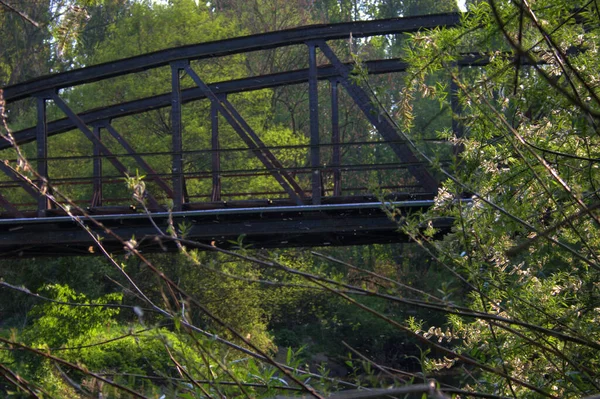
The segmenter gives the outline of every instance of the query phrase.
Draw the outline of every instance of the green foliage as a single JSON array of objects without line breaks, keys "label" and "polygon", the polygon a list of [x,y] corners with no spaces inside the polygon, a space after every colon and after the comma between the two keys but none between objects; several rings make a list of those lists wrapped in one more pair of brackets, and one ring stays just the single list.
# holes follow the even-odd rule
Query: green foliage
[{"label": "green foliage", "polygon": [[[79,258],[46,258],[44,259],[21,259],[3,260],[0,265],[0,275],[7,281],[16,286],[24,286],[32,292],[39,292],[43,287],[58,284],[67,287],[77,287],[78,292],[82,293],[89,298],[99,298],[105,294],[114,292],[114,288],[110,288],[107,276],[114,277],[114,271],[103,258],[87,258],[83,260]],[[0,293],[0,313],[4,314],[3,321],[3,326],[8,328],[23,325],[28,319],[27,314],[33,305],[40,305],[40,300],[21,294],[2,289]]]},{"label": "green foliage", "polygon": [[[179,366],[183,366],[191,378],[204,381],[208,379],[218,384],[221,380],[230,382],[232,378],[242,382],[270,385],[280,385],[281,381],[272,369],[224,348],[212,339],[186,331],[180,327],[173,330],[157,326],[141,325],[133,322],[125,323],[119,320],[120,309],[85,305],[117,304],[122,298],[122,294],[111,294],[93,301],[65,286],[54,285],[46,287],[45,293],[61,303],[48,303],[35,307],[30,314],[35,318],[32,324],[11,338],[33,347],[38,347],[67,361],[78,365],[81,369],[108,376],[115,382],[126,385],[146,395],[155,395],[161,392],[169,392],[173,395],[188,392],[195,396],[199,393],[185,384],[181,384]],[[114,397],[120,397],[121,392],[96,380],[92,375],[54,366],[50,361],[25,353],[1,351],[2,363],[18,365],[14,370],[53,395],[76,397],[78,389],[73,390],[73,384],[80,386],[84,391],[101,393]],[[222,392],[239,392],[235,385],[230,388],[226,385],[220,388]],[[160,382],[154,382],[144,376],[156,376]],[[223,306],[236,306],[230,300],[223,298],[227,302]],[[209,391],[215,387],[207,383],[203,383]],[[291,353],[289,361],[292,365],[295,361]],[[253,388],[246,388],[252,392],[259,393]],[[211,292],[218,293],[213,288],[207,287]]]},{"label": "green foliage", "polygon": [[[247,338],[260,348],[268,352],[274,350],[271,334],[267,330],[267,323],[271,313],[263,307],[263,299],[267,295],[261,289],[260,284],[249,284],[248,280],[260,278],[260,271],[254,266],[247,262],[237,261],[215,254],[194,251],[189,257],[183,255],[151,256],[151,259],[161,266],[161,270],[168,275],[177,276],[182,289],[187,292],[193,292],[197,300],[212,314]],[[186,317],[190,320],[195,320],[199,325],[209,326],[219,335],[240,343],[231,333],[219,325],[214,323],[212,319],[198,309],[191,307]],[[146,293],[159,302],[163,294],[158,290],[159,284],[155,279],[150,279],[147,284],[142,287]],[[143,274],[135,275],[141,278]]]},{"label": "green foliage", "polygon": [[[477,382],[465,385],[470,389],[520,397],[537,397],[541,392],[562,397],[581,397],[597,390],[595,377],[600,359],[595,348],[600,336],[597,328],[591,327],[597,316],[593,303],[598,296],[598,246],[600,240],[594,225],[598,216],[587,207],[594,206],[597,178],[587,172],[594,169],[598,137],[594,132],[597,120],[589,114],[597,109],[596,90],[585,84],[600,68],[596,58],[583,53],[560,60],[557,54],[566,51],[572,43],[592,43],[597,35],[595,29],[585,30],[571,19],[566,2],[536,2],[535,16],[542,24],[538,29],[527,14],[519,45],[526,49],[535,48],[534,59],[543,58],[548,64],[542,67],[522,66],[516,71],[511,53],[496,52],[487,68],[458,71],[452,64],[463,52],[481,48],[510,49],[508,39],[515,40],[519,31],[518,7],[500,2],[482,2],[472,8],[472,14],[464,27],[415,35],[407,53],[413,69],[409,76],[413,84],[421,85],[441,70],[449,72],[458,87],[462,112],[459,117],[467,135],[452,138],[465,149],[455,161],[452,180],[448,180],[438,194],[438,205],[425,219],[448,215],[456,219],[456,232],[440,242],[421,241],[453,273],[462,276],[469,292],[466,303],[472,310],[500,317],[513,322],[480,321],[449,315],[446,325],[412,326],[422,336],[445,343],[451,348],[499,371],[479,371]],[[431,358],[426,362],[430,370],[457,367],[449,360]],[[458,201],[463,192],[475,193],[470,204]],[[586,104],[578,104],[571,96],[589,95]],[[544,32],[552,32],[553,45],[545,41]],[[504,22],[505,35],[498,27],[497,17]],[[522,381],[531,384],[538,392],[523,386]],[[565,70],[559,67],[564,61],[570,64]],[[578,72],[586,77],[578,81]]]},{"label": "green foliage", "polygon": [[[30,314],[35,320],[22,338],[34,345],[43,345],[51,347],[59,347],[71,339],[83,335],[100,327],[105,327],[113,317],[119,314],[119,309],[105,308],[99,305],[121,302],[122,294],[118,293],[109,294],[90,302],[83,294],[79,294],[67,286],[61,285],[47,285],[41,290],[41,294],[61,303],[48,303],[36,306],[31,310]],[[65,303],[76,303],[81,305],[75,307]]]}]

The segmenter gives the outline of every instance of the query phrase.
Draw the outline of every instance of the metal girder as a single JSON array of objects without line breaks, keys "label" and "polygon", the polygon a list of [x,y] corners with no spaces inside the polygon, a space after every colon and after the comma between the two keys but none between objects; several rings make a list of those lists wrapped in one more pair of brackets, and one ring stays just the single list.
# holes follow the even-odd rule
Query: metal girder
[{"label": "metal girder", "polygon": [[321,164],[320,159],[320,141],[319,120],[318,97],[318,78],[316,56],[316,45],[313,43],[308,43],[309,67],[308,79],[309,83],[309,102],[310,124],[310,157],[311,173],[312,201],[313,205],[317,205],[321,203],[322,185],[322,181],[320,168]]},{"label": "metal girder", "polygon": [[[411,238],[399,231],[397,222],[390,220],[378,202],[367,203],[309,206],[289,206],[270,208],[265,207],[207,211],[162,213],[150,217],[142,214],[106,216],[97,216],[103,224],[126,239],[134,235],[144,252],[159,252],[177,249],[168,240],[158,243],[154,238],[157,233],[156,226],[166,231],[171,218],[175,225],[184,221],[190,225],[185,238],[205,244],[226,248],[234,246],[241,232],[245,232],[244,244],[257,248],[362,244],[373,243],[406,242]],[[24,256],[47,255],[89,254],[89,246],[94,244],[88,233],[67,217],[53,217],[34,221],[6,220],[0,225],[0,256],[17,256],[21,252]],[[91,231],[102,238],[102,243],[110,252],[123,252],[123,245],[92,224],[88,224]],[[397,203],[396,207],[404,214],[428,208],[434,201],[408,201]],[[452,227],[452,219],[436,219],[433,227],[440,229],[439,237]]]},{"label": "metal girder", "polygon": [[4,172],[10,178],[17,183],[33,198],[37,200],[39,195],[38,191],[32,187],[33,182],[26,181],[8,165],[1,161],[0,162],[0,171]]},{"label": "metal girder", "polygon": [[102,166],[102,154],[100,149],[97,143],[101,141],[101,128],[105,125],[94,124],[92,132],[97,139],[93,142],[93,190],[92,198],[90,202],[90,207],[94,207],[101,206],[103,201]]},{"label": "metal girder", "polygon": [[[374,106],[368,94],[359,86],[350,79],[350,69],[341,62],[330,47],[323,41],[316,42],[323,53],[335,67],[341,76],[340,81],[347,91],[372,125],[376,127],[378,131],[384,139],[388,141],[391,148],[403,162],[419,162],[419,160],[414,154],[407,144],[399,143],[402,139],[398,134],[394,125],[386,115],[381,115]],[[408,167],[411,174],[422,184],[425,189],[435,193],[437,190],[438,183],[423,165]]]},{"label": "metal girder", "polygon": [[269,49],[303,43],[312,40],[323,40],[346,39],[351,36],[356,38],[378,35],[411,32],[445,26],[455,26],[460,23],[461,13],[442,14],[368,21],[362,21],[302,27],[280,31],[197,44],[163,50],[147,54],[61,73],[6,87],[4,91],[5,101],[12,102],[44,90],[56,90],[64,88],[168,65],[174,61],[210,58]]},{"label": "metal girder", "polygon": [[342,196],[341,179],[341,172],[340,168],[341,162],[340,143],[339,120],[338,87],[338,79],[330,79],[331,91],[331,114],[332,132],[331,136],[332,148],[332,161],[331,165],[334,170],[333,175],[333,196]]},{"label": "metal girder", "polygon": [[[47,141],[47,124],[46,101],[51,95],[51,93],[43,93],[38,95],[36,104],[37,108],[36,142],[37,146],[37,173],[39,177],[37,183],[40,188],[47,184],[49,176],[48,175],[48,163],[47,158],[48,154]],[[37,205],[38,216],[45,216],[45,212],[49,209],[50,205],[48,199],[44,193],[40,192],[38,195],[38,207]]]},{"label": "metal girder", "polygon": [[173,209],[177,211],[181,210],[185,201],[184,191],[185,182],[183,174],[183,156],[182,123],[182,105],[180,81],[181,73],[189,63],[186,61],[179,61],[171,64],[171,107],[172,161],[172,166],[173,204]]},{"label": "metal girder", "polygon": [[267,148],[249,125],[245,121],[233,106],[227,99],[212,92],[208,86],[201,79],[189,65],[185,69],[186,73],[190,76],[197,86],[202,90],[204,94],[225,118],[228,122],[282,187],[290,197],[298,204],[303,204],[303,190],[284,168],[283,166]]},{"label": "metal girder", "polygon": [[211,159],[212,183],[211,201],[215,202],[221,200],[221,194],[220,157],[219,128],[218,107],[213,103],[211,103]]}]

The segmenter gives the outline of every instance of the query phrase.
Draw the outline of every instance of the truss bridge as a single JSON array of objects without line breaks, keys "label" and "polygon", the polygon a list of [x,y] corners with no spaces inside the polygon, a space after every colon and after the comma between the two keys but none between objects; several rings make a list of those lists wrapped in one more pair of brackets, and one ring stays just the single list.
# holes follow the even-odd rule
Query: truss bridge
[{"label": "truss bridge", "polygon": [[[0,137],[0,257],[19,256],[98,254],[98,239],[108,251],[121,252],[132,237],[143,252],[175,249],[173,233],[204,245],[261,248],[401,242],[408,240],[384,209],[394,209],[402,216],[431,207],[440,179],[419,154],[420,149],[440,154],[441,162],[449,161],[457,150],[451,144],[425,132],[411,142],[383,109],[394,109],[394,87],[408,67],[401,59],[379,59],[364,61],[358,74],[343,45],[347,42],[460,24],[458,13],[313,26],[184,46],[60,73],[2,88],[7,111],[18,106],[22,115],[31,115],[31,126]],[[214,70],[226,71],[243,62],[250,63],[265,54],[278,54],[291,51],[299,60],[292,69],[226,79]],[[455,116],[460,113],[455,86],[447,75],[448,103],[437,115],[425,115],[459,136],[463,134]],[[483,56],[465,54],[458,67],[484,65],[487,61]],[[279,102],[279,113],[265,117],[265,102]],[[450,228],[451,220],[437,220],[433,223],[441,233]],[[359,81],[374,78],[376,90]],[[379,95],[387,102],[385,107],[378,104]],[[145,90],[150,84],[163,89]]]}]

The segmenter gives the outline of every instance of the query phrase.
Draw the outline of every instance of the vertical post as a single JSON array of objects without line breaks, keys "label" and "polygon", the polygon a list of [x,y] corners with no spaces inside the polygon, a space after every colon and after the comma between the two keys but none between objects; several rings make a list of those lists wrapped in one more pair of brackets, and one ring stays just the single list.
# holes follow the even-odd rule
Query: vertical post
[{"label": "vertical post", "polygon": [[46,216],[46,212],[49,208],[48,200],[44,194],[48,183],[47,139],[47,119],[46,106],[47,96],[43,95],[37,96],[37,123],[36,130],[37,152],[37,172],[41,178],[38,181],[38,186],[42,189],[42,193],[39,193],[38,198],[38,204],[37,209],[38,213],[38,217],[42,217]]},{"label": "vertical post", "polygon": [[218,108],[215,103],[211,103],[211,117],[212,139],[211,141],[212,145],[212,190],[211,201],[221,201],[221,189],[220,166],[220,152],[218,124]]},{"label": "vertical post", "polygon": [[93,142],[93,192],[91,204],[91,207],[102,206],[103,195],[102,190],[102,163],[101,152],[99,144],[101,140],[101,128],[102,128],[100,124],[94,124],[92,133],[97,138]]},{"label": "vertical post", "polygon": [[310,129],[311,133],[310,140],[310,156],[312,175],[312,201],[313,205],[317,205],[321,203],[321,187],[320,164],[320,145],[318,111],[318,84],[317,75],[316,52],[316,46],[313,42],[308,44],[309,54],[309,97],[310,119]]},{"label": "vertical post", "polygon": [[[464,133],[463,127],[457,118],[462,112],[462,108],[459,101],[458,95],[459,89],[457,84],[452,77],[450,88],[450,96],[452,116],[452,129],[453,133],[456,138],[462,138]],[[458,156],[462,152],[464,148],[461,144],[458,144],[453,147],[453,155]]]},{"label": "vertical post", "polygon": [[331,103],[332,111],[331,109],[332,121],[332,135],[331,139],[332,143],[332,156],[333,178],[334,181],[333,196],[341,196],[341,172],[340,168],[341,160],[340,147],[339,118],[338,93],[338,79],[330,79],[331,87]]},{"label": "vertical post", "polygon": [[173,211],[181,211],[184,203],[183,159],[182,148],[182,123],[181,118],[182,104],[182,100],[180,82],[180,75],[183,68],[187,65],[187,61],[183,62],[180,61],[171,63],[172,81],[171,113],[172,135],[172,173],[173,195]]}]

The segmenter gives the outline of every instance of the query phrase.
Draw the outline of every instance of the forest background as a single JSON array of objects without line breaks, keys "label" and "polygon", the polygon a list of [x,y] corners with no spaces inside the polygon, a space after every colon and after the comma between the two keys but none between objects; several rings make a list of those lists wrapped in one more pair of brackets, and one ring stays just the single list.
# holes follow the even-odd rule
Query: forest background
[{"label": "forest background", "polygon": [[[411,67],[387,80],[358,75],[419,153],[442,182],[434,208],[408,219],[395,218],[414,243],[317,249],[213,251],[197,252],[183,248],[179,254],[119,257],[5,259],[0,260],[0,394],[4,397],[270,397],[304,392],[319,397],[344,389],[392,387],[399,394],[469,397],[584,397],[600,393],[600,312],[598,183],[600,98],[598,56],[600,9],[595,1],[467,1],[469,12],[460,27],[336,43],[336,51],[359,64],[369,59],[402,57]],[[314,24],[459,11],[454,2],[384,0],[221,0],[204,4],[189,0],[162,2],[118,0],[0,0],[0,87],[45,75],[171,47]],[[309,126],[306,91],[297,86],[240,94],[235,103],[269,145],[307,144]],[[161,93],[170,76],[159,72],[78,88],[62,95],[73,109],[82,110]],[[229,58],[200,66],[209,82],[289,70],[304,64],[305,50],[292,48]],[[121,130],[150,132],[153,139],[133,135],[130,142],[141,151],[156,151],[169,145],[168,114],[156,112],[141,118],[119,120]],[[2,112],[2,135],[36,123],[30,103],[15,103]],[[342,105],[344,135],[351,140],[367,140],[371,127],[348,101]],[[207,141],[209,127],[197,115],[207,115],[208,104],[198,104],[186,117],[189,140]],[[81,138],[69,132],[50,141],[53,154],[77,155],[88,150]],[[431,240],[435,232],[418,228],[439,217],[453,217],[455,229],[442,240]],[[491,57],[489,66],[458,70],[457,60],[473,51]],[[274,182],[264,177],[232,182],[249,189],[269,190]],[[454,121],[449,111],[451,90],[455,90],[463,112]],[[64,176],[82,172],[87,166],[58,164]],[[307,162],[302,153],[283,152],[285,162]],[[110,188],[112,195],[131,196],[126,183]],[[346,159],[391,156],[366,152],[345,154]],[[248,158],[230,160],[240,169],[254,167]],[[64,193],[75,200],[90,194],[76,188]],[[158,157],[152,166],[168,171],[169,165]],[[465,133],[457,138],[450,126],[458,122]],[[440,148],[427,144],[431,140],[444,141]],[[33,148],[23,147],[24,156],[34,154]],[[191,160],[187,166],[191,170],[202,160]],[[191,192],[207,190],[200,182]],[[2,159],[19,157],[12,151]]]}]

